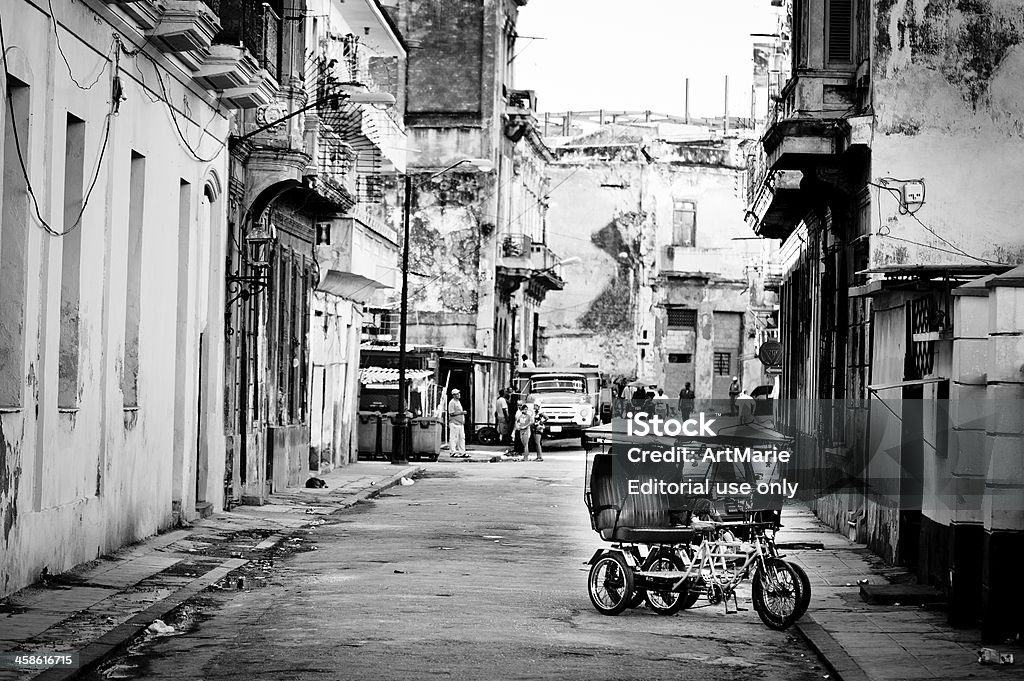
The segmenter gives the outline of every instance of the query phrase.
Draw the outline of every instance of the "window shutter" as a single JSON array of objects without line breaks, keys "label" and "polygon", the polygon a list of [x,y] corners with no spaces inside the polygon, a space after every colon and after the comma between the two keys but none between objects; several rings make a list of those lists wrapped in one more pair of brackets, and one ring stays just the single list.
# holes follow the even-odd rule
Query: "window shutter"
[{"label": "window shutter", "polygon": [[853,61],[853,0],[828,0],[827,34],[827,59],[829,63],[849,63]]}]

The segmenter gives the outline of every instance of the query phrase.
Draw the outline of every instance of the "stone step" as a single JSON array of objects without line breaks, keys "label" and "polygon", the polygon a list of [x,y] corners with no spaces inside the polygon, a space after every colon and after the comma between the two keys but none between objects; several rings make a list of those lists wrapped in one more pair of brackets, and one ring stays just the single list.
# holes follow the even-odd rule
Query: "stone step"
[{"label": "stone step", "polygon": [[933,587],[915,584],[861,584],[860,589],[860,595],[865,602],[875,605],[891,605],[898,604],[902,606],[944,603],[947,599],[942,592]]}]

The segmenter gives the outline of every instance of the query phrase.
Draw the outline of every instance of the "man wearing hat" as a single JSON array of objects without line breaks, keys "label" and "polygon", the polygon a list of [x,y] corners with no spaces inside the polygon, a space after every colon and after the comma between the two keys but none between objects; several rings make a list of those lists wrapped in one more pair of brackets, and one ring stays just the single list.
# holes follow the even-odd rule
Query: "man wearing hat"
[{"label": "man wearing hat", "polygon": [[460,398],[460,391],[454,388],[451,392],[451,398],[447,406],[449,421],[449,442],[450,456],[457,458],[468,458],[465,445],[465,432],[464,428],[466,412],[461,403]]}]

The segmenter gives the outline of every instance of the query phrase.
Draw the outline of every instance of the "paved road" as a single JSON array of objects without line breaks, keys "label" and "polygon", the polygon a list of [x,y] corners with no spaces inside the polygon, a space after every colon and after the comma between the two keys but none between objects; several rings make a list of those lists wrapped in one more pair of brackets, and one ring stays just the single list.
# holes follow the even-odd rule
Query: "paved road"
[{"label": "paved road", "polygon": [[665,618],[642,608],[612,618],[597,614],[587,598],[585,561],[601,543],[590,529],[582,499],[583,453],[577,449],[547,453],[545,463],[435,463],[414,486],[395,487],[378,499],[334,516],[309,535],[318,549],[295,554],[277,563],[266,588],[211,594],[178,612],[180,635],[138,642],[131,655],[104,666],[103,678],[198,679],[595,679],[822,679],[826,673],[795,633],[768,631],[752,611],[725,616],[721,606],[707,606]]}]

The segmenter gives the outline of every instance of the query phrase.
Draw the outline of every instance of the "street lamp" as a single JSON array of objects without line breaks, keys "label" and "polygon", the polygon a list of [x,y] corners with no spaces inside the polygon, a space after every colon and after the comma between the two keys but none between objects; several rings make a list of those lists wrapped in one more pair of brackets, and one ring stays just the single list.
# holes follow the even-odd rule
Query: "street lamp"
[{"label": "street lamp", "polygon": [[269,275],[273,246],[276,240],[276,227],[266,219],[262,219],[250,228],[244,239],[245,250],[238,253],[241,259],[238,271],[241,271],[242,263],[246,265],[251,273],[246,275],[229,273],[226,279],[226,285],[229,291],[236,294],[227,302],[228,307],[239,298],[247,300],[253,295],[265,289],[269,284]]},{"label": "street lamp", "polygon": [[[399,390],[398,411],[393,427],[393,436],[391,458],[391,464],[404,465],[408,463],[408,456],[411,450],[411,421],[407,418],[406,389],[407,352],[406,348],[407,330],[409,258],[411,203],[413,184],[411,174],[407,171],[404,177],[403,235],[403,248],[401,266],[402,280],[399,331]],[[429,176],[426,180],[428,182],[461,165],[469,165],[481,172],[488,172],[494,168],[490,159],[468,158],[458,161]]]}]

